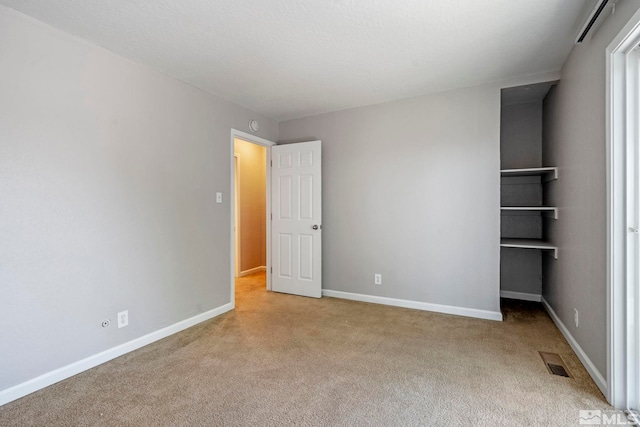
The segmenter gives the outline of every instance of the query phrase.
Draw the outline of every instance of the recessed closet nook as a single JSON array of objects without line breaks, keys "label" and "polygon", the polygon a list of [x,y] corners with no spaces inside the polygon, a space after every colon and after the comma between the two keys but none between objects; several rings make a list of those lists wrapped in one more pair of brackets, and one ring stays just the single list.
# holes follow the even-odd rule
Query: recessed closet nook
[{"label": "recessed closet nook", "polygon": [[555,81],[503,89],[501,93],[500,159],[501,169],[501,247],[500,286],[502,297],[536,301],[540,301],[545,273],[544,265],[557,259],[558,251],[554,244],[553,232],[558,220],[558,211],[549,198],[550,188],[560,177],[556,165],[545,163],[544,146],[544,101]]}]

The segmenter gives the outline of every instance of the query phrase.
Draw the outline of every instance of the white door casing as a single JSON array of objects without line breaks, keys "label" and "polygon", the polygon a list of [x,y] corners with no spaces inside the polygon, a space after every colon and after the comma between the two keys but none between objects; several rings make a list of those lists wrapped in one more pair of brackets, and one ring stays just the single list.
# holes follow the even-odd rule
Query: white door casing
[{"label": "white door casing", "polygon": [[271,239],[272,268],[271,287],[273,291],[320,298],[322,289],[321,274],[322,227],[321,188],[321,141],[307,142],[275,146],[271,147],[271,206],[272,210]]},{"label": "white door casing", "polygon": [[235,266],[234,277],[236,278],[240,277],[241,252],[240,241],[241,230],[240,229],[241,225],[240,218],[240,191],[239,187],[240,183],[239,176],[240,178],[239,169],[240,160],[238,155],[234,153],[234,167],[233,171],[234,175],[234,231],[235,253],[234,252],[235,260]]},{"label": "white door casing", "polygon": [[607,291],[607,399],[616,408],[634,410],[640,409],[640,246],[638,229],[640,229],[640,138],[640,60],[640,12],[638,10],[606,50],[607,68],[607,225],[608,232],[607,245],[608,258],[607,263],[608,276]]}]

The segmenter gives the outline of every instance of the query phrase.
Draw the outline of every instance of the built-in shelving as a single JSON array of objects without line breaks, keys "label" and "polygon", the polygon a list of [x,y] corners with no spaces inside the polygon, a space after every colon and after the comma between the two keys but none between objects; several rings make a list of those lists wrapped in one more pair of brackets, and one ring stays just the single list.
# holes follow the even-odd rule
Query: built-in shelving
[{"label": "built-in shelving", "polygon": [[557,167],[542,167],[538,168],[532,168],[510,169],[505,169],[501,170],[501,177],[510,177],[533,176],[541,176],[544,182],[558,179],[558,172]]},{"label": "built-in shelving", "polygon": [[510,239],[502,238],[500,245],[502,247],[517,248],[534,249],[547,250],[552,251],[552,255],[556,260],[558,258],[557,254],[558,248],[550,243],[541,240],[533,239]]},{"label": "built-in shelving", "polygon": [[537,206],[539,207],[531,206],[512,206],[506,207],[504,206],[500,208],[503,211],[523,211],[540,212],[544,213],[549,214],[549,216],[555,219],[558,219],[558,211],[557,207],[549,207]]},{"label": "built-in shelving", "polygon": [[[556,260],[558,256],[558,248],[550,243],[538,239],[510,238],[501,238],[500,247],[514,248],[535,249],[550,251]],[[540,176],[542,181],[545,182],[558,179],[558,171],[557,167],[540,167],[538,168],[504,169],[500,171],[502,177],[517,177]],[[557,220],[558,218],[558,208],[549,206],[501,206],[501,212],[505,213],[512,212],[519,212],[523,213],[528,212],[535,213],[537,212]]]}]

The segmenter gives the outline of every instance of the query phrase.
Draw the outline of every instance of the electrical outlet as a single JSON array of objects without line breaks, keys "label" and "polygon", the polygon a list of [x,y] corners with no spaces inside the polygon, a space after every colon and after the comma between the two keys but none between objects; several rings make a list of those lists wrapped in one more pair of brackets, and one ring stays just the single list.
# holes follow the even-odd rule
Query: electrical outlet
[{"label": "electrical outlet", "polygon": [[118,322],[118,328],[126,327],[128,324],[128,310],[124,310],[126,311],[119,312],[117,316]]},{"label": "electrical outlet", "polygon": [[574,308],[574,320],[576,328],[579,326],[579,312],[577,308]]},{"label": "electrical outlet", "polygon": [[216,192],[216,203],[222,203],[222,193],[220,192]]},{"label": "electrical outlet", "polygon": [[382,285],[382,275],[380,274],[374,274],[374,284],[377,285]]}]

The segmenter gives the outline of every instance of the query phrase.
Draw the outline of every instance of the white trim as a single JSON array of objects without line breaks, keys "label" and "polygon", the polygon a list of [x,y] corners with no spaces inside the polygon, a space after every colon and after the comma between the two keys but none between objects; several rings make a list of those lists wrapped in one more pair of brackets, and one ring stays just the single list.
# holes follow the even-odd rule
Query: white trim
[{"label": "white trim", "polygon": [[526,293],[510,291],[504,290],[500,290],[500,297],[503,298],[513,299],[520,300],[528,301],[541,302],[542,296],[539,294]]},{"label": "white trim", "polygon": [[244,277],[258,272],[265,271],[266,271],[266,266],[260,266],[254,268],[242,271],[239,273],[239,277]]},{"label": "white trim", "polygon": [[507,88],[520,86],[533,84],[550,82],[557,81],[561,80],[561,69],[552,71],[536,74],[520,76],[512,78],[506,80],[502,80],[497,82],[501,88]]},{"label": "white trim", "polygon": [[234,211],[234,242],[236,246],[234,251],[235,261],[234,277],[240,277],[241,271],[240,272],[241,258],[241,222],[239,219],[238,213],[241,211],[240,207],[241,203],[240,198],[240,189],[241,185],[240,180],[240,155],[234,152],[234,168],[233,172],[234,180],[234,191],[233,195]]},{"label": "white trim", "polygon": [[634,77],[626,74],[629,68],[628,57],[640,40],[640,11],[637,11],[606,49],[606,108],[607,224],[607,368],[608,386],[606,394],[609,403],[618,408],[627,409],[634,406],[640,406],[640,386],[638,361],[640,344],[637,320],[640,315],[629,303],[639,296],[637,286],[637,260],[628,262],[630,256],[637,256],[638,246],[638,235],[629,233],[628,227],[637,227],[637,188],[628,188],[629,174],[633,175],[630,182],[637,182],[636,167],[638,144],[637,138],[632,135],[639,130],[630,127],[637,121],[637,106],[628,99],[628,94],[639,91],[636,68]]},{"label": "white trim", "polygon": [[[234,228],[235,220],[235,190],[234,167],[234,140],[237,138],[248,142],[267,147],[266,160],[266,219],[267,223],[266,232],[266,268],[268,272],[271,265],[271,223],[270,219],[271,209],[271,147],[277,145],[273,142],[254,135],[231,128],[230,133],[230,183],[230,199],[232,199],[230,203],[230,240],[231,244],[230,251],[230,277],[230,300],[233,307],[235,307],[235,234]],[[271,290],[271,275],[267,273],[267,290]]]},{"label": "white trim", "polygon": [[227,312],[233,309],[232,303],[227,304],[189,318],[130,341],[54,370],[27,381],[4,390],[0,391],[0,406],[39,390],[97,366],[147,345]]},{"label": "white trim", "polygon": [[605,394],[607,389],[607,384],[606,380],[587,355],[560,319],[547,301],[542,296],[541,300],[542,304],[555,324],[578,357],[592,378],[603,394]]},{"label": "white trim", "polygon": [[321,294],[324,296],[365,302],[420,310],[448,314],[470,317],[489,320],[503,321],[502,312],[491,311],[469,308],[429,303],[407,300],[384,297],[362,294],[323,289]]},{"label": "white trim", "polygon": [[541,176],[545,183],[546,182],[558,179],[558,167],[538,167],[536,168],[505,169],[501,169],[501,177],[513,177],[536,176]]}]

